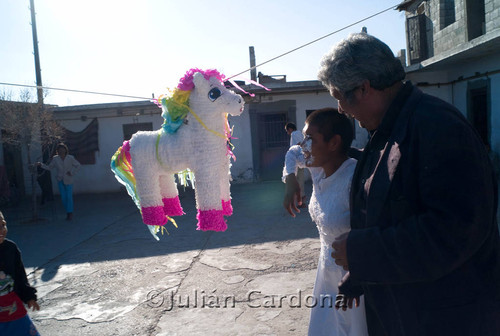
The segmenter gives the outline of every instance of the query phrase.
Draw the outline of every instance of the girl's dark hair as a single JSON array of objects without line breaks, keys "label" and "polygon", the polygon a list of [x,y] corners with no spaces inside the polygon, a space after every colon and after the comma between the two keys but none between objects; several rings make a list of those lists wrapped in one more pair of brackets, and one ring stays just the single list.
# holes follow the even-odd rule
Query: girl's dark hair
[{"label": "girl's dark hair", "polygon": [[354,134],[353,125],[347,116],[338,112],[337,108],[324,108],[312,112],[307,118],[305,122],[309,125],[313,125],[317,127],[320,134],[322,134],[325,142],[329,141],[336,134],[340,135],[342,142],[342,150],[343,154],[347,154],[353,140]]},{"label": "girl's dark hair", "polygon": [[56,148],[57,151],[60,148],[64,148],[66,150],[66,154],[70,153],[69,152],[68,147],[67,148],[66,144],[62,143],[59,143]]}]

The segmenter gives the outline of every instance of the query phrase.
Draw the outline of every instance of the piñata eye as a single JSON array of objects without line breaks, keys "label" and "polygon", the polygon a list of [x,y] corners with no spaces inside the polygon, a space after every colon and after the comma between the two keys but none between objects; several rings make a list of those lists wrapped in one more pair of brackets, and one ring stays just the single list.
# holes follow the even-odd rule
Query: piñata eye
[{"label": "pi\u00f1ata eye", "polygon": [[212,88],[208,93],[208,97],[212,102],[214,101],[221,96],[221,92],[219,88]]}]

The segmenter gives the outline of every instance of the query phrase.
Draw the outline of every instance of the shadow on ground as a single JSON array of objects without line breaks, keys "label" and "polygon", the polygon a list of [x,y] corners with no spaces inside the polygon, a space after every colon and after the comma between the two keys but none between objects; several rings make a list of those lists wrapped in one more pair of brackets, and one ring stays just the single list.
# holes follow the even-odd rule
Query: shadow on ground
[{"label": "shadow on ground", "polygon": [[[204,232],[196,230],[196,213],[194,191],[189,189],[180,192],[180,199],[185,212],[184,216],[175,218],[179,228],[167,224],[169,235],[165,234],[158,242],[153,238],[141,220],[139,212],[130,198],[125,192],[111,194],[75,195],[75,216],[73,221],[65,221],[62,207],[57,200],[39,212],[46,220],[38,222],[26,222],[30,217],[29,211],[20,209],[7,209],[6,215],[9,226],[9,237],[17,243],[22,251],[25,267],[38,269],[45,268],[42,279],[46,281],[54,277],[60,265],[88,263],[113,260],[160,256],[193,250],[212,249],[241,245],[258,244],[271,241],[286,241],[306,238],[317,237],[317,229],[311,221],[306,209],[295,218],[291,218],[282,207],[282,201],[284,186],[280,181],[246,184],[239,184],[232,186],[232,201],[234,212],[232,216],[227,218],[228,230],[224,232]],[[309,184],[307,190],[311,188]]]}]

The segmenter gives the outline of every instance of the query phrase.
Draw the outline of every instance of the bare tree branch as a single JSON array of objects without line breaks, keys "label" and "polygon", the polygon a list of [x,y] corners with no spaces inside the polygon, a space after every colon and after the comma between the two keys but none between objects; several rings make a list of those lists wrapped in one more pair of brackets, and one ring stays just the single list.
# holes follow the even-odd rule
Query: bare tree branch
[{"label": "bare tree branch", "polygon": [[27,155],[27,163],[30,169],[31,175],[33,215],[33,221],[38,219],[36,203],[36,184],[37,170],[31,156],[34,144],[46,145],[50,145],[56,142],[60,142],[64,134],[64,130],[54,119],[52,110],[50,106],[45,106],[34,102],[33,95],[28,88],[21,91],[19,95],[20,101],[11,101],[12,94],[4,90],[0,92],[0,129],[2,132],[2,141],[25,148]]}]

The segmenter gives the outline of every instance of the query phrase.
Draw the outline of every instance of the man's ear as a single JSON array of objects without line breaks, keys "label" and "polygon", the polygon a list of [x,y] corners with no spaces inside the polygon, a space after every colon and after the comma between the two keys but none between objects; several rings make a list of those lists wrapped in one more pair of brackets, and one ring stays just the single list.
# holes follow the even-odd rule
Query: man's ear
[{"label": "man's ear", "polygon": [[342,140],[340,135],[338,134],[336,134],[332,136],[328,143],[328,149],[331,151],[339,151],[342,145]]},{"label": "man's ear", "polygon": [[360,93],[361,91],[362,96],[365,96],[369,91],[371,87],[369,80],[364,80],[360,86],[359,87]]}]

